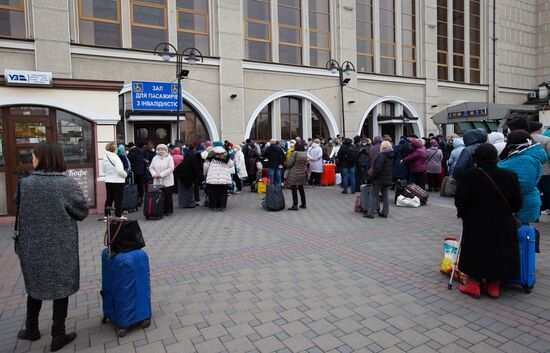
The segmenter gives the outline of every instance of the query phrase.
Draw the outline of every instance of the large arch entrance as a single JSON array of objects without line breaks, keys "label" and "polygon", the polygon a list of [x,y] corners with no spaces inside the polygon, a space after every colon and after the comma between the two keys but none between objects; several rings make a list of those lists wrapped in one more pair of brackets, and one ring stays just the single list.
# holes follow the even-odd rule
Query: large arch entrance
[{"label": "large arch entrance", "polygon": [[250,117],[245,132],[244,139],[249,138],[259,141],[266,141],[273,137],[288,140],[299,136],[306,139],[310,137],[315,137],[328,139],[340,133],[333,115],[325,104],[321,100],[307,92],[290,90],[276,93],[265,99],[255,110]]},{"label": "large arch entrance", "polygon": [[400,97],[394,96],[386,96],[378,99],[370,105],[363,115],[356,134],[372,137],[382,135],[389,135],[395,141],[401,136],[405,136],[415,134],[420,137],[423,133],[424,129],[417,113],[410,103]]}]

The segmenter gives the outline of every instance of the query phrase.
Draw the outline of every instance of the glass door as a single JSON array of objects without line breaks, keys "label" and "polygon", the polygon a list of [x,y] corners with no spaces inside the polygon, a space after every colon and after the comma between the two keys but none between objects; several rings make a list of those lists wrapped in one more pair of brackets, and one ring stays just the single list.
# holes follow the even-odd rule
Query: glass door
[{"label": "glass door", "polygon": [[32,163],[32,152],[36,145],[44,141],[50,141],[54,139],[52,135],[52,118],[50,114],[50,109],[38,107],[10,107],[4,111],[8,118],[3,120],[5,125],[5,152],[6,160],[5,171],[8,213],[15,214],[15,206],[11,200],[16,188],[17,183],[20,177],[30,174],[34,169]]}]

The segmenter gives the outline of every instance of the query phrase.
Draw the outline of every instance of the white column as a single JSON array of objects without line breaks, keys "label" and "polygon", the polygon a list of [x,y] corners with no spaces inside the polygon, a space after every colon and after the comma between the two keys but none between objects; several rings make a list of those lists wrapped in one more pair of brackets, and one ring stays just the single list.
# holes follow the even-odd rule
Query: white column
[{"label": "white column", "polygon": [[310,44],[309,31],[309,0],[302,0],[301,3],[302,11],[301,15],[302,35],[302,64],[305,66],[309,66],[310,64],[309,48]]},{"label": "white column", "polygon": [[121,24],[122,48],[132,48],[131,26],[130,5],[130,1],[121,1]]},{"label": "white column", "polygon": [[379,128],[378,119],[379,109],[379,105],[378,105],[373,108],[372,121],[372,136],[373,138],[379,135]]},{"label": "white column", "polygon": [[168,42],[175,46],[178,50],[182,50],[185,48],[178,48],[177,29],[177,19],[176,4],[176,0],[167,0],[167,10],[168,32]]},{"label": "white column", "polygon": [[379,6],[379,2],[375,0],[372,2],[373,20],[373,26],[374,54],[373,69],[374,73],[380,73],[380,33]]},{"label": "white column", "polygon": [[[303,139],[306,140],[308,138],[313,136],[312,130],[311,119],[311,101],[310,101],[306,99],[302,99],[301,101],[302,111],[302,131]],[[320,119],[322,118],[321,116]]]},{"label": "white column", "polygon": [[395,4],[394,13],[395,29],[396,53],[396,75],[401,76],[403,72],[402,67],[403,67],[402,62],[402,19],[401,15],[402,9],[402,5],[401,1],[395,1],[394,4]]},{"label": "white column", "polygon": [[279,52],[278,47],[279,39],[278,41],[279,36],[278,27],[278,1],[277,0],[273,1],[270,1],[271,5],[271,42],[272,58],[272,62],[279,62]]},{"label": "white column", "polygon": [[281,137],[281,126],[280,105],[280,99],[277,99],[272,102],[271,120],[272,122],[271,130],[272,134],[272,138],[280,139]]}]

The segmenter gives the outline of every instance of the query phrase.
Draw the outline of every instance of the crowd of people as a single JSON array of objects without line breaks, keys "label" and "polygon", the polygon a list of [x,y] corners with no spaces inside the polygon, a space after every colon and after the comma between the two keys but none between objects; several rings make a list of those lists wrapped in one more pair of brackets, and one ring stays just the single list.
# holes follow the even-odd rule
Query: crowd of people
[{"label": "crowd of people", "polygon": [[[200,188],[205,190],[204,205],[215,211],[223,211],[227,206],[228,193],[241,193],[245,184],[255,191],[259,180],[267,178],[271,184],[288,186],[292,192],[292,211],[306,208],[305,184],[316,188],[320,183],[324,163],[334,163],[342,178],[341,187],[344,194],[359,192],[362,184],[371,184],[368,206],[364,211],[365,218],[389,217],[389,191],[399,179],[411,182],[428,191],[438,192],[443,176],[453,177],[457,182],[455,201],[458,217],[463,221],[463,229],[459,269],[468,276],[468,282],[459,286],[461,292],[479,298],[482,288],[492,298],[500,295],[500,281],[517,277],[519,272],[518,224],[529,225],[537,221],[541,214],[550,214],[550,131],[543,132],[542,124],[517,117],[507,123],[507,135],[477,129],[468,131],[461,137],[452,134],[449,139],[431,135],[426,138],[404,136],[395,144],[389,136],[365,137],[303,140],[298,137],[287,142],[273,139],[265,144],[247,140],[241,145],[233,145],[228,141],[196,142],[185,145],[144,144],[137,146],[132,143],[125,145],[107,144],[105,157],[102,162],[107,194],[105,208],[115,207],[115,216],[123,217],[122,202],[124,185],[129,182],[137,184],[140,204],[149,185],[162,187],[164,195],[164,209],[167,217],[174,212],[172,192],[177,192],[178,207],[193,208],[198,206],[201,198]],[[77,182],[63,174],[67,169],[60,146],[51,142],[42,142],[33,150],[32,159],[35,172],[20,181],[14,198],[17,206],[15,249],[19,256],[27,293],[27,314],[24,329],[18,333],[19,340],[39,340],[38,319],[43,300],[53,300],[53,317],[51,350],[56,351],[75,339],[76,334],[64,332],[69,297],[79,289],[78,232],[77,223],[88,215],[87,203]]]}]

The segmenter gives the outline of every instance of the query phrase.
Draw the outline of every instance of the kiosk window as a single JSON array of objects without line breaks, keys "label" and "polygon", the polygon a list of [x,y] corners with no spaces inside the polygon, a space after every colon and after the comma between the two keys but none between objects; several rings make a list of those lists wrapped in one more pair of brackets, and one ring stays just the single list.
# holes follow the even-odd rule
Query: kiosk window
[{"label": "kiosk window", "polygon": [[495,122],[486,122],[486,123],[488,126],[490,131],[488,132],[494,132],[498,131],[498,129],[499,123]]},{"label": "kiosk window", "polygon": [[478,122],[473,122],[474,127],[478,129],[481,129],[487,132],[488,130],[488,129],[485,123],[480,121]]}]

